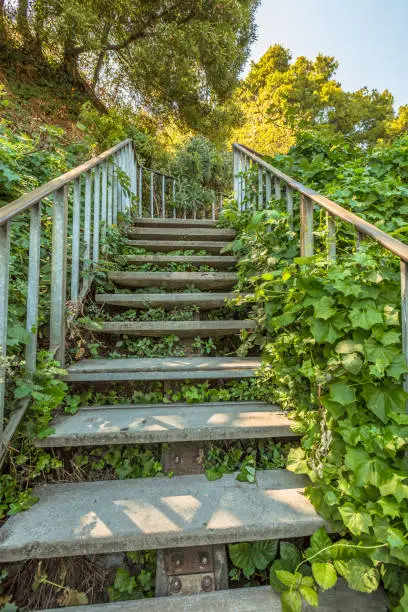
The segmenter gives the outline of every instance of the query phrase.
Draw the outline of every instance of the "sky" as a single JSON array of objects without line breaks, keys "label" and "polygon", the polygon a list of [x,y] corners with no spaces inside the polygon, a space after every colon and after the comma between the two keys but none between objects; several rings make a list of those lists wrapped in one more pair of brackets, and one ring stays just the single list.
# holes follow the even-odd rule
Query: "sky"
[{"label": "sky", "polygon": [[272,44],[280,44],[291,50],[293,58],[302,55],[312,59],[319,53],[335,57],[340,64],[335,78],[341,82],[344,89],[350,91],[366,86],[370,89],[388,90],[394,95],[396,108],[404,104],[408,104],[408,0],[262,0],[262,4],[257,13],[258,39],[253,45],[250,60],[257,61]]}]

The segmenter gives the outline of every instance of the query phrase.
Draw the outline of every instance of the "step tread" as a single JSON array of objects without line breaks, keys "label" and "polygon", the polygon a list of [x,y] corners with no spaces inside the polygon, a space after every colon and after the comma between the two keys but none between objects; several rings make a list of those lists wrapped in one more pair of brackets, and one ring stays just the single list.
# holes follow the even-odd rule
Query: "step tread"
[{"label": "step tread", "polygon": [[156,240],[183,239],[191,240],[198,239],[221,240],[234,238],[236,234],[235,230],[231,229],[205,228],[201,227],[197,228],[191,227],[170,227],[166,228],[160,227],[132,227],[127,232],[127,236],[131,239],[137,239],[150,238]]},{"label": "step tread", "polygon": [[124,272],[109,272],[108,277],[113,283],[119,286],[134,287],[154,286],[157,287],[182,288],[189,285],[193,285],[207,289],[215,288],[216,289],[231,287],[235,285],[237,281],[237,274],[233,272],[163,272],[128,271]]},{"label": "step tread", "polygon": [[35,441],[37,447],[50,447],[136,443],[163,443],[187,441],[261,438],[270,437],[296,437],[290,428],[290,421],[278,406],[259,402],[223,402],[225,403],[134,405],[119,405],[88,407],[82,407],[75,415],[59,415],[50,426],[56,431],[45,439]]},{"label": "step tread", "polygon": [[208,292],[201,292],[199,293],[165,293],[121,294],[96,294],[95,301],[98,304],[107,304],[135,308],[161,307],[170,308],[178,306],[191,306],[196,305],[202,309],[209,309],[223,307],[226,301],[238,297],[244,298],[246,296],[231,292],[216,293]]},{"label": "step tread", "polygon": [[178,219],[170,218],[136,218],[132,220],[136,226],[144,226],[148,227],[150,226],[157,227],[155,226],[170,227],[206,227],[211,228],[216,227],[217,221],[208,219],[184,219],[176,218]]},{"label": "step tread", "polygon": [[220,480],[209,482],[204,475],[194,475],[127,480],[43,485],[33,491],[39,498],[39,502],[25,512],[11,517],[0,530],[0,556],[4,563],[32,558],[41,558],[105,553],[247,541],[267,539],[309,536],[325,523],[302,492],[308,481],[302,476],[283,470],[257,471],[257,485],[237,481],[235,474],[225,475]]},{"label": "step tread", "polygon": [[180,358],[130,358],[108,359],[90,359],[80,361],[68,367],[66,381],[102,381],[125,380],[173,380],[249,378],[254,376],[261,363],[260,359],[252,358],[210,357],[204,358],[200,357]]},{"label": "step tread", "polygon": [[211,321],[187,320],[175,321],[167,320],[163,321],[133,321],[91,322],[82,326],[94,332],[110,334],[126,334],[134,336],[147,336],[160,337],[166,335],[176,334],[180,337],[196,336],[221,336],[235,334],[239,334],[241,330],[251,330],[255,329],[257,325],[255,321],[251,320],[221,320]]},{"label": "step tread", "polygon": [[[221,612],[282,612],[281,597],[279,593],[274,592],[270,586],[246,587],[173,597],[164,597],[120,602],[120,611],[127,612],[206,612],[217,610]],[[384,591],[380,589],[373,593],[363,593],[352,590],[348,587],[343,579],[339,579],[334,587],[324,592],[319,592],[319,608],[313,608],[305,603],[302,607],[302,612],[311,612],[315,609],[319,612],[388,612],[389,606]],[[118,610],[118,602],[87,605],[88,612],[109,612]],[[70,612],[84,612],[84,606],[70,607]],[[46,612],[59,612],[61,608],[49,610]]]},{"label": "step tread", "polygon": [[221,256],[207,255],[127,255],[127,262],[133,264],[140,264],[142,265],[147,263],[154,264],[183,263],[194,265],[206,265],[214,267],[219,266],[230,266],[234,265],[239,261],[239,257],[219,255]]},{"label": "step tread", "polygon": [[204,250],[208,252],[213,252],[218,253],[227,247],[231,244],[229,241],[219,241],[197,240],[198,241],[188,240],[127,240],[125,245],[132,247],[142,248],[148,251],[153,251],[164,252],[182,250]]}]

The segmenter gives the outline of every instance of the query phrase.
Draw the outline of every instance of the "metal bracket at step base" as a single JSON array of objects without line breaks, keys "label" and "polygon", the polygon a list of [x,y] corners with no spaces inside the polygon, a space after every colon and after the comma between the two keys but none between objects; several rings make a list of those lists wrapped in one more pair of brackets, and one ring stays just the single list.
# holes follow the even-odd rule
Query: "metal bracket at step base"
[{"label": "metal bracket at step base", "polygon": [[[156,582],[155,597],[189,595],[228,589],[228,570],[226,554],[226,549],[224,545],[212,545],[158,550],[157,555]],[[172,472],[176,475],[195,474],[203,473],[204,446],[202,442],[184,442],[165,445],[162,451],[162,464],[166,472]]]},{"label": "metal bracket at step base", "polygon": [[228,589],[228,572],[225,545],[215,545],[211,546],[191,547],[175,549],[166,549],[158,551],[157,556],[156,585],[155,597],[189,595]]}]

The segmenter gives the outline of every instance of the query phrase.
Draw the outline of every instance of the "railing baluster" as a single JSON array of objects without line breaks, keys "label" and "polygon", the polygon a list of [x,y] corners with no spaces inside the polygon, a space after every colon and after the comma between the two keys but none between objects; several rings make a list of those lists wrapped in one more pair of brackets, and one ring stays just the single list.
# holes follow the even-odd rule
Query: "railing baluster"
[{"label": "railing baluster", "polygon": [[234,194],[234,198],[237,202],[239,205],[239,181],[240,183],[239,174],[239,165],[240,153],[237,152],[235,148],[233,150],[233,172]]},{"label": "railing baluster", "polygon": [[309,257],[313,255],[313,212],[314,204],[312,200],[301,194],[300,199],[300,252],[301,256]]},{"label": "railing baluster", "polygon": [[36,368],[38,313],[40,270],[41,240],[41,200],[30,209],[30,225],[28,271],[27,296],[26,329],[29,335],[25,353],[27,370],[34,372]]},{"label": "railing baluster", "polygon": [[72,250],[71,273],[71,286],[70,299],[75,302],[78,299],[79,289],[79,270],[80,248],[80,213],[81,191],[81,178],[79,177],[74,181],[73,200],[72,234]]},{"label": "railing baluster", "polygon": [[66,185],[54,193],[53,210],[52,241],[51,278],[51,297],[50,320],[50,351],[55,354],[55,358],[64,366],[65,356],[65,315],[66,293],[66,239],[68,204],[68,185]]},{"label": "railing baluster", "polygon": [[280,180],[276,177],[274,177],[274,185],[275,197],[276,199],[280,199],[281,197],[281,185]]},{"label": "railing baluster", "polygon": [[98,263],[99,259],[99,246],[100,224],[100,167],[96,165],[94,173],[94,214],[93,237],[93,257],[92,257],[94,265]]},{"label": "railing baluster", "polygon": [[91,207],[92,185],[92,175],[91,171],[86,174],[85,185],[85,200],[84,223],[84,263],[83,268],[87,270],[90,266],[91,252]]},{"label": "railing baluster", "polygon": [[110,159],[108,165],[108,183],[107,206],[107,223],[108,227],[111,227],[113,222],[113,167]]},{"label": "railing baluster", "polygon": [[115,225],[117,224],[118,210],[118,193],[119,189],[118,182],[118,178],[115,165],[114,164],[113,171],[113,206],[112,210],[113,224]]},{"label": "railing baluster", "polygon": [[4,428],[4,402],[5,398],[6,372],[7,340],[8,308],[9,269],[10,251],[10,223],[6,223],[0,227],[0,361],[0,434]]},{"label": "railing baluster", "polygon": [[[173,178],[172,185],[172,198],[174,203],[176,202],[176,186],[175,181]],[[176,207],[174,204],[173,208],[173,218],[176,218]]]},{"label": "railing baluster", "polygon": [[166,217],[166,213],[165,200],[166,202],[165,193],[165,177],[166,176],[162,175],[162,217],[164,218]]},{"label": "railing baluster", "polygon": [[154,175],[153,171],[151,171],[150,176],[150,217],[153,218],[154,216]]},{"label": "railing baluster", "polygon": [[270,202],[272,194],[272,178],[270,172],[266,171],[266,204],[268,205],[269,201]]},{"label": "railing baluster", "polygon": [[291,188],[287,184],[286,186],[286,207],[287,213],[289,216],[289,226],[292,231],[293,228],[293,193]]},{"label": "railing baluster", "polygon": [[258,208],[261,209],[263,208],[263,170],[261,166],[258,166]]},{"label": "railing baluster", "polygon": [[327,224],[328,249],[328,256],[329,260],[334,261],[336,260],[336,221],[334,217],[328,212],[326,212]]},{"label": "railing baluster", "polygon": [[139,211],[139,217],[143,217],[143,170],[141,165],[140,164],[139,171],[139,187],[138,191]]},{"label": "railing baluster", "polygon": [[356,251],[360,250],[361,247],[363,242],[365,239],[365,235],[358,231],[356,231],[356,243],[355,245]]},{"label": "railing baluster", "polygon": [[107,167],[106,162],[102,162],[101,166],[102,168],[102,183],[101,190],[102,188],[101,201],[101,232],[103,239],[106,235],[107,211]]},{"label": "railing baluster", "polygon": [[[401,288],[401,318],[402,340],[402,347],[405,358],[408,364],[408,265],[404,260],[400,260]],[[404,377],[403,387],[405,391],[408,391],[408,377],[407,373]]]}]

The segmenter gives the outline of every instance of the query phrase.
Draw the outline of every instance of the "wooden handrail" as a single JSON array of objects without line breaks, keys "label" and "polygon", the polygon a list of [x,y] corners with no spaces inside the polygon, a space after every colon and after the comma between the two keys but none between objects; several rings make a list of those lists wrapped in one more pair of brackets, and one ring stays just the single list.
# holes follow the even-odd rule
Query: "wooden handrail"
[{"label": "wooden handrail", "polygon": [[300,183],[265,161],[255,152],[251,149],[238,143],[234,143],[233,148],[248,157],[259,166],[263,168],[285,183],[290,187],[323,208],[335,217],[352,225],[361,234],[369,236],[393,253],[406,263],[408,263],[408,245],[394,238],[382,230],[331,200],[324,196]]}]

